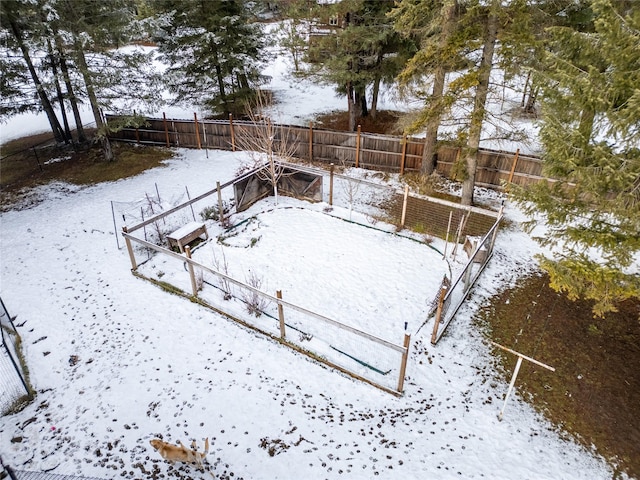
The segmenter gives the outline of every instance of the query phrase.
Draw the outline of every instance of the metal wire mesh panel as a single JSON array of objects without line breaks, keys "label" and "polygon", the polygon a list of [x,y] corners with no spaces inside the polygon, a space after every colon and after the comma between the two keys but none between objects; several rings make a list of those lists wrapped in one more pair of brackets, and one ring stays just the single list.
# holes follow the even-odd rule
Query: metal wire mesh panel
[{"label": "metal wire mesh panel", "polygon": [[26,379],[26,372],[24,372],[20,363],[18,353],[19,337],[9,314],[2,300],[0,298],[0,335],[1,339],[0,354],[0,380],[2,384],[0,391],[0,413],[4,414],[21,398],[29,394]]},{"label": "metal wire mesh panel", "polygon": [[16,470],[11,470],[11,471],[17,480],[105,480],[95,477],[85,477],[70,475],[66,475],[43,472],[39,472]]}]

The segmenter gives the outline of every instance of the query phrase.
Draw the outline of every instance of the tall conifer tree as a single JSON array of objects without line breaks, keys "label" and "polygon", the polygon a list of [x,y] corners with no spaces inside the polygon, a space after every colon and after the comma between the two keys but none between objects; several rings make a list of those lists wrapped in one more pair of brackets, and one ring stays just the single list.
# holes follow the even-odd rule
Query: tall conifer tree
[{"label": "tall conifer tree", "polygon": [[152,5],[164,17],[158,42],[160,51],[169,67],[165,74],[171,91],[175,93],[178,102],[187,102],[208,107],[214,113],[244,112],[248,101],[252,99],[254,91],[264,80],[260,72],[265,56],[265,39],[260,25],[252,22],[244,2],[237,0],[204,1],[200,0],[156,0]]},{"label": "tall conifer tree", "polygon": [[640,297],[640,273],[637,265],[640,247],[640,11],[632,3],[592,0],[593,22],[592,31],[580,31],[570,27],[557,27],[550,30],[549,52],[537,79],[543,86],[543,119],[541,137],[544,149],[544,172],[558,181],[540,183],[516,192],[516,197],[532,218],[530,225],[534,227],[536,218],[546,223],[545,235],[539,241],[554,248],[552,256],[541,258],[541,265],[550,275],[552,288],[567,293],[570,298],[595,299],[594,314],[601,315],[615,309],[618,301],[632,297]]},{"label": "tall conifer tree", "polygon": [[377,89],[381,80],[393,78],[400,70],[402,63],[397,61],[398,57],[405,59],[409,47],[393,29],[392,22],[387,13],[393,8],[393,0],[345,0],[332,5],[323,5],[324,10],[331,8],[329,12],[338,22],[334,32],[319,39],[313,47],[322,54],[316,55],[323,60],[320,75],[325,81],[336,86],[336,92],[346,96],[349,114],[349,130],[355,130],[361,118],[368,115],[367,91],[371,86],[373,95],[377,100]]}]

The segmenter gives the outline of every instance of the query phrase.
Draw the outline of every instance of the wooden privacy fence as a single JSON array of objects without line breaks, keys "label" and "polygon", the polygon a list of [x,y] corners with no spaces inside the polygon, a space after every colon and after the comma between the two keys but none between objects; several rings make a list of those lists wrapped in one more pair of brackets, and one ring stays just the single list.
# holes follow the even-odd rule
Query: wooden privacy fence
[{"label": "wooden privacy fence", "polygon": [[[424,139],[413,137],[363,133],[359,126],[357,132],[345,132],[316,128],[310,123],[308,127],[279,125],[273,131],[276,137],[275,142],[288,142],[295,157],[311,161],[319,161],[376,170],[404,173],[420,171]],[[230,150],[240,150],[239,135],[259,135],[265,124],[234,120],[231,115],[228,120],[199,120],[194,112],[193,120],[161,118],[147,118],[143,127],[135,128],[125,128],[109,134],[113,140],[149,145],[162,145],[168,147],[203,148]],[[499,189],[506,183],[525,185],[542,180],[542,161],[538,157],[511,152],[484,149],[479,151],[476,178],[476,185]],[[460,148],[443,145],[437,151],[437,171],[446,176],[451,175],[453,165],[461,153]],[[119,117],[107,115],[107,122],[114,122]]]}]

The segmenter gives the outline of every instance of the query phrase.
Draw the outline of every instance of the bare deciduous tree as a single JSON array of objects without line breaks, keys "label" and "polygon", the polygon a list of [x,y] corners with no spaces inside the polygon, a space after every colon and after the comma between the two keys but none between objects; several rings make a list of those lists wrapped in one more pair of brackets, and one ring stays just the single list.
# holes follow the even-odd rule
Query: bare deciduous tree
[{"label": "bare deciduous tree", "polygon": [[272,185],[276,204],[278,203],[278,183],[286,170],[278,161],[290,161],[295,157],[298,143],[293,132],[290,127],[273,123],[267,111],[271,105],[266,93],[260,91],[256,97],[255,103],[250,108],[247,114],[249,122],[237,124],[237,142],[239,147],[248,152],[254,168],[263,165],[267,167],[259,173],[260,178]]}]

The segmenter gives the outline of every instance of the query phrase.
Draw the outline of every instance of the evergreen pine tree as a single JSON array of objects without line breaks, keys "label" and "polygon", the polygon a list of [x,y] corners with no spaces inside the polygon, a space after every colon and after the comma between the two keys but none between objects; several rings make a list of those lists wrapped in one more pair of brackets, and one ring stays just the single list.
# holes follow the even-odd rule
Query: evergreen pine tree
[{"label": "evergreen pine tree", "polygon": [[397,32],[393,30],[391,21],[387,14],[393,6],[393,0],[346,0],[326,7],[332,7],[331,12],[340,24],[333,33],[329,34],[318,40],[313,49],[320,52],[327,52],[329,55],[310,53],[323,60],[319,74],[323,80],[336,86],[337,93],[347,96],[350,130],[355,130],[361,118],[368,115],[367,92],[368,87],[373,87],[373,95],[376,100],[379,83],[385,79],[390,80],[397,74],[403,62],[394,57],[407,51],[406,43],[401,40]]},{"label": "evergreen pine tree", "polygon": [[278,3],[278,9],[284,18],[277,30],[280,37],[278,43],[282,50],[290,55],[293,62],[294,74],[298,75],[302,73],[302,63],[308,47],[308,43],[309,9],[307,0],[287,0]]},{"label": "evergreen pine tree", "polygon": [[[32,84],[35,88],[35,92],[39,101],[39,107],[45,112],[55,139],[59,142],[66,140],[65,133],[55,113],[48,90],[39,73],[38,68],[32,57],[31,49],[34,43],[32,37],[38,37],[40,23],[36,6],[28,2],[17,0],[7,0],[0,2],[0,23],[4,32],[3,36],[7,50],[13,48],[19,51],[26,67]],[[21,88],[15,83],[11,86],[5,82],[20,79],[19,73],[21,69],[14,62],[5,60],[5,65],[10,69],[3,73],[3,85],[2,89],[4,93],[10,94],[15,102],[21,96],[17,94]],[[24,105],[13,104],[6,112],[14,113],[26,109]]]},{"label": "evergreen pine tree", "polygon": [[640,11],[631,3],[591,0],[593,15],[592,28],[576,30],[575,26],[556,27],[550,30],[549,52],[537,77],[543,88],[543,121],[540,134],[544,149],[544,172],[555,180],[515,190],[516,198],[530,215],[532,228],[540,215],[546,226],[544,237],[538,240],[543,244],[553,247],[551,257],[541,257],[541,266],[549,273],[552,287],[567,294],[572,299],[581,297],[595,300],[594,313],[600,315],[616,310],[616,303],[629,297],[640,297],[640,273],[637,266],[640,240]]},{"label": "evergreen pine tree", "polygon": [[[153,108],[160,100],[157,78],[151,67],[152,54],[138,50],[125,52],[117,48],[130,40],[129,34],[135,21],[135,2],[131,0],[112,0],[108,2],[98,3],[91,0],[40,0],[41,8],[45,10],[48,23],[47,28],[54,36],[64,78],[70,98],[76,99],[82,93],[89,101],[97,129],[96,137],[101,142],[105,159],[109,161],[114,159],[108,136],[108,128],[120,128],[129,124],[138,125],[141,117],[129,116],[119,125],[106,125],[102,113],[103,108],[116,113],[121,111],[129,113],[136,108]],[[74,109],[77,124],[80,120],[78,112]]]},{"label": "evergreen pine tree", "polygon": [[160,51],[169,67],[165,73],[170,90],[175,93],[177,102],[186,102],[207,107],[214,113],[244,112],[247,104],[251,99],[255,90],[264,80],[261,74],[261,63],[265,58],[265,39],[260,24],[251,23],[244,1],[236,0],[203,1],[199,0],[156,0],[152,5],[164,17],[158,42]]},{"label": "evergreen pine tree", "polygon": [[446,74],[461,64],[462,45],[456,45],[455,40],[461,36],[455,36],[457,23],[460,13],[460,7],[457,0],[437,0],[417,2],[409,0],[403,0],[397,3],[390,16],[394,19],[394,28],[403,34],[415,38],[420,48],[405,65],[398,78],[401,89],[405,89],[416,81],[422,83],[426,73],[432,73],[433,78],[430,92],[426,93],[421,85],[416,93],[424,97],[424,105],[419,114],[405,129],[406,133],[411,134],[425,130],[425,138],[422,158],[421,173],[427,175],[434,172],[436,164],[436,148],[438,132],[443,114],[451,105],[455,99],[452,95],[445,95]]}]

